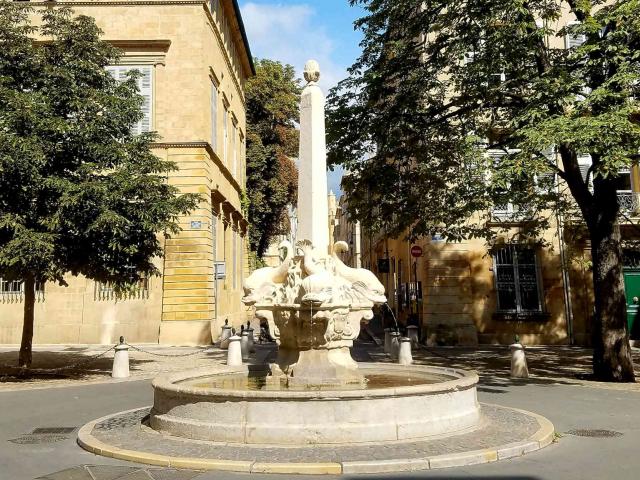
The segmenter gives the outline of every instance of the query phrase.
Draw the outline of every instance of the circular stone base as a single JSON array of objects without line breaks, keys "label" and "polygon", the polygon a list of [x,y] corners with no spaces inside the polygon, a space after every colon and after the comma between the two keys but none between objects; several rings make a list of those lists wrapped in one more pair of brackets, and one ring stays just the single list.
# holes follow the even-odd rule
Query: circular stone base
[{"label": "circular stone base", "polygon": [[529,412],[495,405],[481,404],[482,419],[479,427],[471,432],[416,441],[408,441],[382,445],[354,444],[321,446],[281,447],[256,446],[183,439],[161,434],[146,426],[150,407],[121,412],[98,419],[83,426],[78,433],[78,444],[93,453],[119,459],[174,468],[181,468],[262,473],[318,474],[373,473],[422,470],[485,463],[523,455],[549,445],[553,439],[554,427],[546,418]]}]

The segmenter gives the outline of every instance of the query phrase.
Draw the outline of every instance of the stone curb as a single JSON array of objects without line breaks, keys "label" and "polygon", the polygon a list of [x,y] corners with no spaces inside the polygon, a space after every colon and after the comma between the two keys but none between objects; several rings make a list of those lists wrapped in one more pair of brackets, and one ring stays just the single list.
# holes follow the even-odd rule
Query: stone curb
[{"label": "stone curb", "polygon": [[[515,411],[535,418],[540,427],[536,433],[524,440],[486,449],[440,455],[428,458],[416,458],[325,463],[290,463],[241,461],[184,457],[175,457],[124,449],[103,443],[91,434],[95,425],[110,418],[113,414],[94,420],[82,426],[78,432],[77,443],[84,449],[95,454],[122,460],[159,466],[199,470],[211,470],[253,473],[294,474],[334,474],[381,473],[402,472],[473,465],[493,462],[504,459],[518,457],[545,447],[553,442],[554,434],[554,426],[547,418],[525,410],[491,404],[485,404]],[[136,408],[116,414],[125,414],[142,409]]]}]

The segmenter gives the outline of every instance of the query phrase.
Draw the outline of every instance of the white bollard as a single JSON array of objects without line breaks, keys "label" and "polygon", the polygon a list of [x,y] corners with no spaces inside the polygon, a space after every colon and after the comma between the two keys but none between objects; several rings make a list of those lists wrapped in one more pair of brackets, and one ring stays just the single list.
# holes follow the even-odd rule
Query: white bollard
[{"label": "white bollard", "polygon": [[221,327],[220,348],[223,349],[227,349],[229,344],[229,339],[232,335],[232,328],[228,323],[228,319],[225,319],[225,324]]},{"label": "white bollard", "polygon": [[240,340],[241,350],[242,360],[246,362],[249,358],[249,334],[248,330],[244,329],[243,329],[241,333],[241,342]]},{"label": "white bollard", "polygon": [[386,354],[390,354],[391,350],[391,335],[390,337],[391,329],[389,328],[385,328],[384,331],[384,353]]},{"label": "white bollard", "polygon": [[398,358],[398,363],[402,365],[411,365],[413,362],[411,350],[412,342],[409,337],[401,337],[400,340],[400,344]]},{"label": "white bollard", "polygon": [[244,363],[242,362],[241,341],[241,337],[234,334],[228,340],[228,345],[227,366],[240,366]]},{"label": "white bollard", "polygon": [[525,347],[519,343],[515,343],[510,345],[511,357],[511,370],[510,374],[511,378],[528,378],[529,375],[528,370],[525,352]]},{"label": "white bollard", "polygon": [[416,326],[412,325],[407,327],[407,335],[411,342],[411,347],[415,349],[419,348],[419,337],[418,330],[420,329]]},{"label": "white bollard", "polygon": [[390,343],[390,354],[392,359],[397,360],[399,355],[400,343],[400,333],[396,331],[393,331],[389,333],[391,338]]},{"label": "white bollard", "polygon": [[120,344],[115,347],[114,357],[112,371],[112,378],[127,378],[130,376],[129,361],[129,356],[128,352],[129,346],[124,343],[124,337],[120,336]]}]

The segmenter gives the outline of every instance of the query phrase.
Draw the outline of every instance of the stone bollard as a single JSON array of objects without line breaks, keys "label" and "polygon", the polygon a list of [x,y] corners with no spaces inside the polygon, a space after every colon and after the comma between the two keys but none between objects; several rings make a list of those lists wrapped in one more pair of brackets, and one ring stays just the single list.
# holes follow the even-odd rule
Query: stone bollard
[{"label": "stone bollard", "polygon": [[251,353],[255,353],[255,345],[254,330],[251,326],[251,322],[247,320],[247,330],[249,333],[248,339],[249,343],[249,352]]},{"label": "stone bollard", "polygon": [[400,343],[400,333],[396,331],[393,331],[389,333],[391,338],[390,343],[390,354],[392,359],[397,360],[399,355]]},{"label": "stone bollard", "polygon": [[419,346],[419,336],[418,332],[419,328],[416,326],[412,325],[407,327],[407,335],[411,342],[411,347],[416,350]]},{"label": "stone bollard", "polygon": [[129,356],[128,352],[129,346],[125,344],[125,340],[123,336],[121,336],[119,345],[116,346],[114,355],[112,371],[112,378],[127,378],[130,376],[129,363]]},{"label": "stone bollard", "polygon": [[516,343],[510,345],[511,357],[511,370],[510,374],[511,378],[529,378],[528,370],[525,352],[525,347],[516,340]]},{"label": "stone bollard", "polygon": [[390,337],[391,329],[389,328],[385,328],[384,331],[384,353],[390,355],[391,351],[391,335]]},{"label": "stone bollard", "polygon": [[241,344],[241,336],[235,335],[235,331],[232,336],[228,338],[228,345],[227,366],[241,366],[243,363],[242,359]]},{"label": "stone bollard", "polygon": [[228,319],[225,319],[225,324],[221,327],[220,346],[221,349],[227,349],[229,344],[229,339],[232,335],[232,328],[228,323]]},{"label": "stone bollard", "polygon": [[411,365],[413,362],[411,350],[412,344],[411,338],[407,337],[401,337],[400,342],[398,358],[398,363],[402,365]]},{"label": "stone bollard", "polygon": [[249,359],[249,333],[247,329],[244,329],[244,326],[242,326],[241,333],[241,340],[240,344],[241,346],[241,350],[242,360],[245,361]]}]

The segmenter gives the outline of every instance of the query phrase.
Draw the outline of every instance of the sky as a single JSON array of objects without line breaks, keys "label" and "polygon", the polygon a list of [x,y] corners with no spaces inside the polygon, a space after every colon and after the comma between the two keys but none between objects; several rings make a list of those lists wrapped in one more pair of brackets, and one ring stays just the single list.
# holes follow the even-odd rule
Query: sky
[{"label": "sky", "polygon": [[[326,94],[330,88],[346,76],[346,70],[356,59],[360,53],[359,43],[362,37],[361,32],[353,30],[353,22],[363,14],[359,7],[351,7],[347,0],[241,0],[239,2],[251,50],[254,57],[272,59],[293,65],[301,78],[305,62],[312,58],[319,62],[321,74],[319,84]],[[328,174],[329,189],[340,195],[340,170]]]}]

